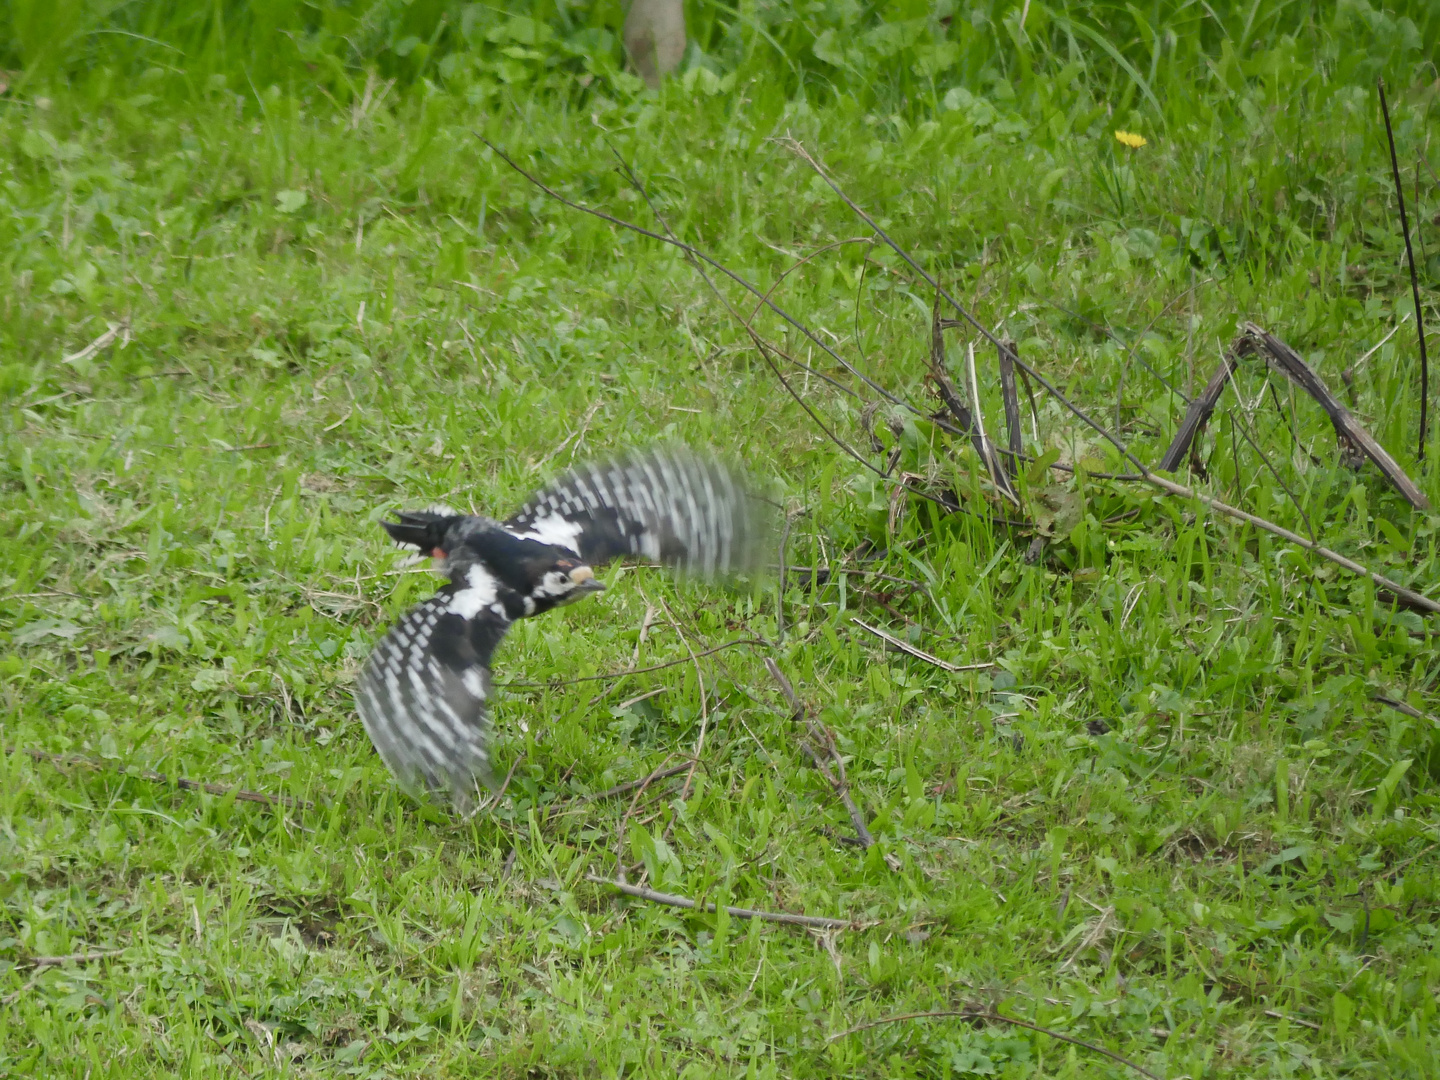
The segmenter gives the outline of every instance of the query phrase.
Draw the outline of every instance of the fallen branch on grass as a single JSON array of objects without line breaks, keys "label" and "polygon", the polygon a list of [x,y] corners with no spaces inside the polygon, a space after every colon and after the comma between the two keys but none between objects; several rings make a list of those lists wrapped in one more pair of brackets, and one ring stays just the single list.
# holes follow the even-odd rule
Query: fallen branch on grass
[{"label": "fallen branch on grass", "polygon": [[[780,307],[754,284],[702,251],[680,240],[671,231],[636,175],[622,157],[620,164],[665,229],[664,235],[604,212],[570,200],[524,169],[495,144],[478,133],[474,134],[511,168],[540,190],[563,205],[674,247],[683,253],[724,307],[741,326],[781,385],[831,441],[861,466],[884,479],[886,474],[843,440],[831,429],[785,377],[775,359],[777,355],[794,362],[786,353],[762,338],[722,292],[703,267],[708,265],[756,297],[762,305],[780,317],[848,372],[887,400],[919,417],[932,420],[953,433],[957,433],[948,422],[930,417],[912,404],[900,398],[859,370],[807,326]],[[950,506],[926,492],[918,490],[919,494],[953,512],[964,508]],[[814,371],[809,366],[801,364],[806,371]]]},{"label": "fallen branch on grass", "polygon": [[1420,388],[1420,428],[1418,438],[1417,459],[1423,463],[1428,439],[1428,396],[1429,390],[1428,357],[1419,287],[1395,145],[1383,78],[1377,78],[1377,85],[1386,131],[1409,271],[1416,320],[1421,371]]},{"label": "fallen branch on grass", "polygon": [[1288,1015],[1277,1010],[1270,1010],[1268,1009],[1264,1011],[1264,1015],[1272,1019],[1283,1020],[1316,1031],[1324,1030],[1320,1024],[1301,1018]]},{"label": "fallen branch on grass", "polygon": [[57,966],[69,963],[90,963],[114,957],[123,954],[124,949],[107,950],[52,956],[38,956],[18,961],[19,964],[26,964],[39,968],[50,966]]},{"label": "fallen branch on grass", "polygon": [[[313,803],[281,795],[271,795],[242,788],[198,781],[182,777],[173,777],[151,770],[121,771],[120,775],[155,783],[170,784],[186,790],[202,791],[217,796],[227,796],[233,793],[236,800],[289,809],[311,809]],[[60,755],[26,747],[23,751],[34,760],[51,764],[61,768],[76,766],[96,771],[107,771],[106,765],[85,757]],[[5,748],[6,755],[16,753],[14,748]]]},{"label": "fallen branch on grass", "polygon": [[950,672],[961,672],[992,668],[996,665],[992,661],[965,665],[957,665],[934,656],[878,628],[873,627],[858,619],[852,618],[851,622],[855,625],[888,643],[900,651]]},{"label": "fallen branch on grass", "polygon": [[1412,718],[1425,720],[1440,729],[1440,719],[1415,708],[1404,701],[1382,694],[1375,694],[1372,699]]},{"label": "fallen branch on grass", "polygon": [[[587,872],[586,880],[596,884],[608,886],[628,896],[668,906],[714,914],[722,909],[715,903],[698,901],[674,894],[665,893],[593,874]],[[858,925],[855,921],[744,908],[726,905],[723,910],[735,918],[752,919],[813,928],[837,930],[852,929]]]},{"label": "fallen branch on grass", "polygon": [[655,771],[642,778],[625,782],[594,794],[583,797],[579,802],[586,803],[615,797],[646,786],[657,781],[666,779],[690,770],[693,763],[688,760],[679,765]]},{"label": "fallen branch on grass", "polygon": [[1328,388],[1323,381],[1290,346],[1255,324],[1247,322],[1243,328],[1243,340],[1249,344],[1249,351],[1263,353],[1269,365],[1300,387],[1323,407],[1334,426],[1342,457],[1349,467],[1356,468],[1368,457],[1406,500],[1419,509],[1430,509],[1430,502],[1389,454],[1350,413]]},{"label": "fallen branch on grass", "polygon": [[1265,519],[1224,503],[1217,499],[1147,471],[1144,480],[1176,496],[1195,499],[1213,510],[1245,522],[1299,546],[1358,575],[1368,577],[1379,587],[1392,595],[1399,603],[1411,609],[1429,614],[1440,614],[1440,604],[1336,552]]},{"label": "fallen branch on grass", "polygon": [[[845,766],[833,735],[827,728],[811,719],[808,711],[798,697],[789,681],[772,658],[765,657],[765,666],[792,708],[792,719],[804,726],[809,738],[801,739],[801,747],[841,801],[850,816],[861,846],[867,849],[875,843],[862,814],[850,795]],[[833,772],[823,760],[817,747],[822,747],[835,766]]]},{"label": "fallen branch on grass", "polygon": [[1014,340],[1005,342],[1007,347],[999,350],[999,372],[1004,412],[1006,421],[1008,458],[1006,462],[1007,473],[1012,477],[1016,474],[1023,451],[1023,431],[1013,357],[1018,355],[1018,348]]},{"label": "fallen branch on grass", "polygon": [[1212,415],[1225,388],[1232,378],[1239,363],[1233,349],[1223,355],[1221,364],[1209,381],[1201,395],[1191,401],[1174,438],[1156,467],[1161,471],[1172,472],[1177,470]]},{"label": "fallen branch on grass", "polygon": [[900,1014],[859,1024],[826,1038],[827,1044],[852,1034],[882,1025],[914,1019],[953,1018],[994,1022],[1024,1028],[1100,1054],[1129,1068],[1152,1080],[1160,1080],[1159,1076],[1124,1056],[1100,1046],[1030,1022],[1010,1017],[990,1009],[965,1009],[961,1010],[941,1010]]}]

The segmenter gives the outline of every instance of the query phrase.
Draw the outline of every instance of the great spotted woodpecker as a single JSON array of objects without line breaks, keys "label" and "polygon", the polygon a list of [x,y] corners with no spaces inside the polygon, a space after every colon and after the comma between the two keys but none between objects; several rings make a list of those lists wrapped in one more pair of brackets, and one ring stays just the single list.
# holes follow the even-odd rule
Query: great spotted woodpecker
[{"label": "great spotted woodpecker", "polygon": [[474,807],[479,784],[491,785],[489,699],[491,655],[512,624],[604,589],[592,568],[628,555],[666,564],[687,576],[709,577],[757,569],[768,550],[769,504],[754,494],[739,471],[683,447],[665,447],[572,472],[533,496],[517,514],[503,522],[441,508],[399,514],[399,522],[381,522],[396,543],[435,557],[450,583],[405,615],[376,647],[358,679],[355,694],[359,715],[380,755],[405,789],[445,792],[462,813]]}]

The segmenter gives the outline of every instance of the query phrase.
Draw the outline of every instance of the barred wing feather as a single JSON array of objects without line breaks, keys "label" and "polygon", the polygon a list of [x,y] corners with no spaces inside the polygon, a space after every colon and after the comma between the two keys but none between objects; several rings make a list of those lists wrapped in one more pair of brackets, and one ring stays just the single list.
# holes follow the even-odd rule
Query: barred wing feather
[{"label": "barred wing feather", "polygon": [[748,491],[745,476],[715,459],[701,456],[683,447],[667,447],[611,462],[577,469],[535,495],[505,526],[518,534],[570,549],[592,566],[625,556],[639,556],[674,567],[682,573],[706,578],[755,568],[765,555],[769,521],[768,506]]},{"label": "barred wing feather", "polygon": [[374,649],[356,684],[355,697],[362,722],[383,759],[405,788],[446,791],[462,811],[473,804],[478,782],[490,786],[490,725],[486,701],[490,693],[489,658],[509,624],[484,610],[471,620],[452,610],[452,589],[448,588],[409,611]]}]

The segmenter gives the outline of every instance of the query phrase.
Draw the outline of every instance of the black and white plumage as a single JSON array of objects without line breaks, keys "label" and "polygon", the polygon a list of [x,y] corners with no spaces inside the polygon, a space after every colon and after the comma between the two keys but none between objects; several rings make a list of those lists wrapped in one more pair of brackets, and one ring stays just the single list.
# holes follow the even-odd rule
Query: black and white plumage
[{"label": "black and white plumage", "polygon": [[666,447],[574,471],[533,496],[517,514],[503,522],[440,508],[399,514],[399,522],[381,522],[397,543],[434,556],[450,580],[436,595],[408,612],[376,647],[358,679],[355,695],[360,716],[381,757],[405,788],[447,792],[462,812],[473,805],[478,784],[491,784],[489,699],[491,656],[512,623],[603,590],[592,568],[626,555],[663,563],[688,576],[709,577],[756,569],[767,554],[770,523],[767,503],[752,494],[738,471],[683,447]]}]

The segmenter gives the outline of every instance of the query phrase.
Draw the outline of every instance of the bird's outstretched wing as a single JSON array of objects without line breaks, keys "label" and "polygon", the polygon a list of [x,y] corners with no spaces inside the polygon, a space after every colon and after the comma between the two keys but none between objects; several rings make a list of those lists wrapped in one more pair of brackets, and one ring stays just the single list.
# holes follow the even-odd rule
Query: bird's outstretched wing
[{"label": "bird's outstretched wing", "polygon": [[682,446],[670,446],[574,470],[535,495],[504,526],[516,534],[567,548],[593,566],[624,556],[640,556],[675,567],[682,573],[703,577],[754,569],[767,554],[770,525],[769,505],[752,493],[744,475],[734,468]]},{"label": "bird's outstretched wing", "polygon": [[455,602],[454,587],[449,587],[408,612],[375,648],[357,682],[355,696],[361,719],[380,755],[405,788],[446,791],[462,813],[474,806],[478,782],[490,787],[490,726],[486,701],[490,693],[490,657],[510,624],[486,607],[475,613]]}]

